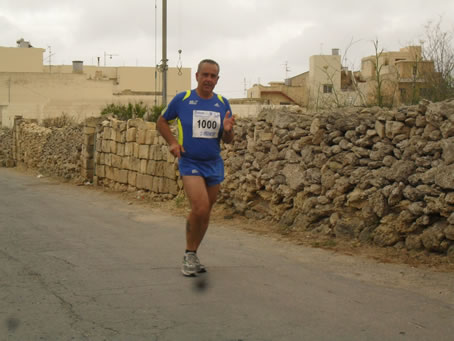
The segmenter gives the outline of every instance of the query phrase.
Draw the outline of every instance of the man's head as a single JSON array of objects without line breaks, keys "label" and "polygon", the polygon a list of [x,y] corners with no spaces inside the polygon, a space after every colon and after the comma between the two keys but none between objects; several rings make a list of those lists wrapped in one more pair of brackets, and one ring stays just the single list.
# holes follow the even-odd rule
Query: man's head
[{"label": "man's head", "polygon": [[200,97],[205,98],[211,98],[213,90],[216,85],[219,78],[219,72],[220,68],[218,63],[213,60],[209,59],[204,59],[199,63],[196,75],[196,79],[198,83],[197,90]]}]

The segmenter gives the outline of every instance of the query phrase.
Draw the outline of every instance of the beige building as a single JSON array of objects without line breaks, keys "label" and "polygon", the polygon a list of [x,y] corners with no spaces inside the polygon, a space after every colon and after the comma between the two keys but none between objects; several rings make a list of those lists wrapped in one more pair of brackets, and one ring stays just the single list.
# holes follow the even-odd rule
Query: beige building
[{"label": "beige building", "polygon": [[410,104],[427,95],[430,87],[430,80],[437,76],[435,70],[433,61],[425,61],[422,57],[422,51],[420,46],[408,46],[397,51],[377,53],[377,55],[370,56],[362,59],[361,66],[361,71],[357,78],[360,90],[364,93],[366,103],[371,104],[376,104],[378,100],[377,78],[382,83],[380,93],[384,105],[389,106],[404,104]]},{"label": "beige building", "polygon": [[430,87],[428,81],[435,74],[433,61],[422,61],[421,46],[409,46],[398,51],[382,53],[378,56],[363,57],[360,71],[353,72],[342,66],[340,53],[338,49],[332,49],[332,55],[314,55],[309,58],[309,71],[288,79],[283,82],[272,82],[267,86],[255,85],[248,90],[248,99],[255,99],[260,102],[272,104],[296,104],[310,109],[327,108],[357,105],[377,105],[377,68],[379,68],[379,76],[381,83],[380,93],[383,105],[392,106],[411,103],[424,96],[428,93]]},{"label": "beige building", "polygon": [[[162,101],[162,73],[154,67],[112,67],[84,65],[79,61],[74,61],[72,65],[43,65],[43,55],[45,49],[32,47],[28,42],[19,39],[17,47],[0,47],[0,126],[12,127],[14,116],[20,115],[26,118],[34,118],[40,120],[59,116],[65,114],[79,121],[92,116],[99,116],[101,110],[108,104],[124,104],[141,102],[150,106],[159,105]],[[191,68],[169,68],[167,74],[167,103],[178,93],[191,88]]]},{"label": "beige building", "polygon": [[279,82],[270,82],[268,86],[265,86],[260,84],[256,84],[251,88],[247,90],[247,95],[248,99],[258,99],[258,101],[264,104],[283,105],[303,105],[304,102],[303,97],[305,93],[305,89],[301,86],[297,85],[290,85],[289,83]]}]

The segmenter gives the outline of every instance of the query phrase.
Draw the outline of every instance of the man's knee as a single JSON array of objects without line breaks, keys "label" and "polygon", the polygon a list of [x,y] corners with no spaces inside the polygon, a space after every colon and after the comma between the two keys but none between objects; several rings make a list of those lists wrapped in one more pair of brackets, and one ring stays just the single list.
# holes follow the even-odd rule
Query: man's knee
[{"label": "man's knee", "polygon": [[196,205],[193,206],[191,210],[191,211],[196,217],[201,218],[206,218],[209,216],[210,212],[210,205],[207,201],[207,203]]}]

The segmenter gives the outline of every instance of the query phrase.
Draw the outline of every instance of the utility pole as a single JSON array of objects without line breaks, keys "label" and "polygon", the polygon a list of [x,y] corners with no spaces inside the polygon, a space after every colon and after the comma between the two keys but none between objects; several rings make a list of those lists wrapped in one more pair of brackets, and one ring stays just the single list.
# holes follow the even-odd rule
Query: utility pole
[{"label": "utility pole", "polygon": [[168,70],[167,61],[167,0],[162,0],[162,7],[163,5],[162,14],[162,70],[163,74],[162,83],[163,81],[162,88],[162,105],[165,106],[167,105],[167,68]]},{"label": "utility pole", "polygon": [[111,54],[104,52],[104,66],[106,66],[106,57],[109,56],[110,58],[111,60],[113,56],[118,56],[118,54]]}]

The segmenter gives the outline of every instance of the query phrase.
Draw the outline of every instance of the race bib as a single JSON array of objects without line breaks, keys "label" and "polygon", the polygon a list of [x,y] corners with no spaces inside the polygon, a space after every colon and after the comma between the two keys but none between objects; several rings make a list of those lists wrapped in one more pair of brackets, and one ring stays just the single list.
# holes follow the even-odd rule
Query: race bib
[{"label": "race bib", "polygon": [[198,110],[193,110],[193,138],[217,138],[218,136],[221,124],[221,117],[219,112],[208,111]]}]

